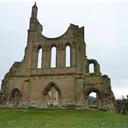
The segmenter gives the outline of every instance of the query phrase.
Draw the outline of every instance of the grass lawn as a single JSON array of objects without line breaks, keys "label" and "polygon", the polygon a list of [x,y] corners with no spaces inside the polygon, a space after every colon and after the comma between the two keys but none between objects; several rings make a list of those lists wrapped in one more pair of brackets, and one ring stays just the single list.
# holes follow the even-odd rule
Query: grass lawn
[{"label": "grass lawn", "polygon": [[104,112],[98,111],[80,110],[54,110],[36,109],[0,109],[0,128],[128,128],[128,116],[121,115],[119,114]]}]

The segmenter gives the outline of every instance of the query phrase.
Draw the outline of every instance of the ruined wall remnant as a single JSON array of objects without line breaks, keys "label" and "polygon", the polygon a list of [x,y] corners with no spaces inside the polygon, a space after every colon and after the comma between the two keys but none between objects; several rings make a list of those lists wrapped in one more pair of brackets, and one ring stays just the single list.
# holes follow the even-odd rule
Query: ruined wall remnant
[{"label": "ruined wall remnant", "polygon": [[[0,102],[1,106],[6,107],[31,107],[46,108],[51,105],[55,105],[61,107],[68,107],[72,106],[76,108],[77,107],[88,108],[90,107],[88,102],[90,93],[94,91],[97,95],[97,107],[104,110],[113,111],[115,110],[114,101],[114,96],[111,87],[110,78],[106,75],[102,75],[100,71],[100,66],[96,59],[88,59],[86,53],[86,45],[84,41],[84,27],[80,27],[76,25],[72,24],[70,25],[65,33],[59,37],[55,38],[48,38],[42,35],[43,26],[39,22],[37,18],[37,13],[38,9],[36,3],[32,8],[28,33],[27,45],[25,49],[25,54],[23,60],[20,62],[15,62],[12,66],[9,71],[5,76],[2,82],[2,88],[0,96]],[[55,53],[56,53],[54,57],[54,66],[51,62],[53,55],[53,49]],[[90,72],[90,65],[92,65],[94,70]]]}]

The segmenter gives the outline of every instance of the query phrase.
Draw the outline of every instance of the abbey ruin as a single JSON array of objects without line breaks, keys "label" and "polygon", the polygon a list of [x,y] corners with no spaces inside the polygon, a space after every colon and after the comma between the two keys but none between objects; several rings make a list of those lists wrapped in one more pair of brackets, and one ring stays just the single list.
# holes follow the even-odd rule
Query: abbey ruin
[{"label": "abbey ruin", "polygon": [[[55,38],[51,38],[45,37],[42,33],[43,27],[39,22],[37,18],[37,13],[38,9],[35,3],[32,10],[28,32],[27,45],[25,49],[25,54],[23,60],[20,62],[15,62],[12,66],[9,71],[5,76],[2,82],[2,86],[0,96],[0,107],[27,107],[46,108],[50,106],[50,105],[57,106],[61,108],[67,108],[71,106],[75,108],[89,108],[89,94],[94,91],[97,95],[97,108],[111,111],[115,110],[114,100],[115,101],[114,95],[111,89],[111,84],[110,79],[107,75],[103,75],[100,71],[100,66],[96,59],[88,59],[86,53],[86,45],[84,39],[84,27],[80,27],[76,25],[72,24],[70,25],[65,33],[59,37]],[[91,72],[90,70],[90,65],[93,65],[95,71]],[[52,65],[51,61],[53,56],[54,56],[54,64]],[[66,64],[68,60],[68,57],[70,61]],[[54,55],[53,54],[54,50]]]}]

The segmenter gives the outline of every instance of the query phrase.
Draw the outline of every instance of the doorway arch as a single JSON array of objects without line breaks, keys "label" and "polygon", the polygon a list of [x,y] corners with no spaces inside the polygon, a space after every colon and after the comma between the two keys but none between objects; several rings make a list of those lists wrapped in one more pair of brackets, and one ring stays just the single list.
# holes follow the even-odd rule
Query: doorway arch
[{"label": "doorway arch", "polygon": [[16,108],[19,104],[21,100],[21,93],[19,89],[18,88],[14,88],[11,92],[10,97],[11,101]]},{"label": "doorway arch", "polygon": [[95,92],[90,92],[88,96],[88,104],[89,108],[98,108],[99,101],[98,94]]},{"label": "doorway arch", "polygon": [[47,97],[47,105],[50,106],[57,106],[58,105],[61,98],[61,91],[59,87],[58,87],[56,83],[52,82],[50,83],[45,87],[43,91],[43,95]]},{"label": "doorway arch", "polygon": [[89,108],[94,108],[98,109],[101,108],[102,96],[100,95],[102,95],[100,90],[95,88],[88,88],[90,89],[86,90],[85,95],[85,99]]}]

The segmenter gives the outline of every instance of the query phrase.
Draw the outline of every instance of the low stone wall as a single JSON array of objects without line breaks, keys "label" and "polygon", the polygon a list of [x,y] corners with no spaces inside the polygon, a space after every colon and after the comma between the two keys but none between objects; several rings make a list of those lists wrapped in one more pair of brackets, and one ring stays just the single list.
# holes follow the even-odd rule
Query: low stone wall
[{"label": "low stone wall", "polygon": [[117,113],[119,113],[124,114],[128,116],[128,99],[124,99],[120,100],[116,100],[116,109]]}]

